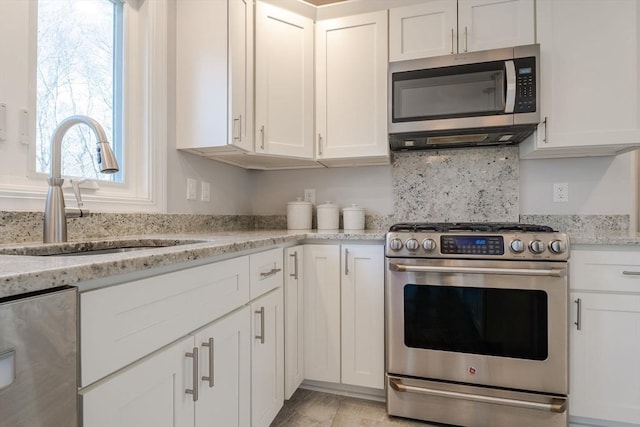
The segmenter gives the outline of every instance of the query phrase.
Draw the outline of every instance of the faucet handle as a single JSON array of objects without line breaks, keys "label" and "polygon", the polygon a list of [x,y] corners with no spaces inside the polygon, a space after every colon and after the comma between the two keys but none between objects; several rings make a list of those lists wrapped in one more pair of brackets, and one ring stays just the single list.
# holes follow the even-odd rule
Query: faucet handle
[{"label": "faucet handle", "polygon": [[81,195],[80,185],[85,182],[89,181],[89,179],[87,178],[80,178],[74,179],[72,178],[69,180],[76,199],[77,205],[78,208],[82,208],[83,204],[82,198]]}]

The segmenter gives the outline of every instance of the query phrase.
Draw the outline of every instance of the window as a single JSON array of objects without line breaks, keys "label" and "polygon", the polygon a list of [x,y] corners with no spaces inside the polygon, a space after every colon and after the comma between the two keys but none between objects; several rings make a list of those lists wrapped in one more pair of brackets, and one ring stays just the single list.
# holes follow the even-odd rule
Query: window
[{"label": "window", "polygon": [[[123,6],[121,0],[38,0],[37,32],[36,147],[36,173],[46,173],[50,172],[50,139],[58,123],[67,117],[80,114],[94,118],[102,125],[112,145],[122,169],[123,160],[122,104]],[[79,176],[111,181],[123,182],[123,174],[101,174],[95,160],[95,136],[87,126],[74,126],[65,136],[62,153],[62,174],[68,176]]]}]

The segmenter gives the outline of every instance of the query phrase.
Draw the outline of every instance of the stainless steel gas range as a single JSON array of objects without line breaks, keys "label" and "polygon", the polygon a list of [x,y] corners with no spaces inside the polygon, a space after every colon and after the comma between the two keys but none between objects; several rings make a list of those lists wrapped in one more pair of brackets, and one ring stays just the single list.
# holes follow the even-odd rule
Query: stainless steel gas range
[{"label": "stainless steel gas range", "polygon": [[568,365],[568,266],[569,242],[565,235],[545,226],[519,224],[403,223],[392,226],[386,237],[386,342],[387,410],[392,415],[463,426],[555,427],[567,425]]}]

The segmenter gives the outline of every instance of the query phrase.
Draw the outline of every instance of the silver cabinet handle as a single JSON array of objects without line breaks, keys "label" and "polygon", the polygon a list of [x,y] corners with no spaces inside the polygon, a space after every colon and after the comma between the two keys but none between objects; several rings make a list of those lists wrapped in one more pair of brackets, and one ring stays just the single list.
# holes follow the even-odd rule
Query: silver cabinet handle
[{"label": "silver cabinet handle", "polygon": [[319,132],[318,137],[318,149],[319,155],[321,155],[323,154],[322,143],[323,140],[321,135]]},{"label": "silver cabinet handle", "polygon": [[454,54],[454,30],[452,27],[451,32],[451,54]]},{"label": "silver cabinet handle", "polygon": [[465,26],[464,35],[465,44],[464,48],[464,52],[467,52],[468,50],[468,31],[467,26]]},{"label": "silver cabinet handle", "polygon": [[294,258],[294,272],[289,274],[289,276],[295,278],[293,279],[298,280],[298,260],[297,251],[292,254],[289,256]]},{"label": "silver cabinet handle", "polygon": [[543,143],[548,143],[548,122],[547,124],[548,119],[549,118],[545,117],[543,122],[544,126],[544,136]]},{"label": "silver cabinet handle", "polygon": [[579,298],[574,301],[577,307],[577,309],[576,322],[573,323],[577,326],[577,330],[581,330],[581,322],[582,324],[581,317],[582,306],[581,303],[581,298]]},{"label": "silver cabinet handle", "polygon": [[348,263],[349,251],[349,250],[345,248],[345,276],[349,275]]},{"label": "silver cabinet handle", "polygon": [[438,273],[455,273],[478,274],[511,275],[534,276],[540,276],[563,277],[566,273],[566,269],[543,269],[539,270],[527,269],[493,268],[452,267],[426,266],[418,266],[389,263],[389,270],[397,272],[422,272],[427,273],[431,272]]},{"label": "silver cabinet handle", "polygon": [[214,386],[214,338],[210,337],[207,342],[202,343],[201,345],[208,348],[209,352],[208,362],[209,376],[203,376],[200,378],[204,381],[208,381],[209,388],[213,388]]},{"label": "silver cabinet handle", "polygon": [[264,272],[260,273],[260,280],[265,279],[274,275],[283,270],[274,266],[269,272]]},{"label": "silver cabinet handle", "polygon": [[[234,130],[233,135],[234,133],[233,139],[239,141],[241,140],[242,132],[242,115],[239,115],[239,117],[233,119],[234,124],[233,128]],[[237,133],[237,137],[235,131],[236,127],[235,125],[237,121],[238,124],[237,129],[238,129]]]},{"label": "silver cabinet handle", "polygon": [[419,387],[402,384],[399,380],[394,379],[390,379],[390,386],[395,390],[399,392],[411,392],[435,396],[452,398],[464,400],[512,406],[522,408],[532,409],[557,413],[565,413],[567,405],[567,398],[555,397],[551,399],[551,403],[544,403],[488,396],[471,394],[466,393],[432,389],[423,387]]},{"label": "silver cabinet handle", "polygon": [[515,66],[514,61],[510,60],[505,61],[506,81],[506,86],[505,113],[513,113],[515,104],[516,90],[516,79]]},{"label": "silver cabinet handle", "polygon": [[263,124],[260,129],[261,135],[261,149],[264,150],[265,144],[265,128]]},{"label": "silver cabinet handle", "polygon": [[185,394],[191,394],[193,402],[196,402],[198,399],[198,364],[199,366],[198,357],[198,348],[194,347],[191,353],[185,353],[185,357],[189,357],[193,358],[192,383],[192,389],[185,389]]},{"label": "silver cabinet handle", "polygon": [[255,313],[260,315],[260,321],[261,331],[260,335],[255,335],[255,339],[260,339],[262,345],[265,341],[265,332],[264,334],[265,324],[264,307],[261,307],[260,310],[256,310]]},{"label": "silver cabinet handle", "polygon": [[622,274],[625,275],[636,276],[640,276],[640,271],[623,271]]}]

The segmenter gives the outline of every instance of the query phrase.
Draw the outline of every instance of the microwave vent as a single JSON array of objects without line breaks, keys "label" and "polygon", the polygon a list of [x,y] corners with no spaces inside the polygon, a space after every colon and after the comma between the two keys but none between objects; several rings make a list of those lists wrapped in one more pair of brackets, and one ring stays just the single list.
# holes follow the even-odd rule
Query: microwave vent
[{"label": "microwave vent", "polygon": [[442,144],[451,145],[460,144],[477,143],[481,143],[487,140],[489,134],[483,133],[485,134],[454,135],[448,136],[442,136],[430,137],[426,138],[427,145],[444,145]]}]

